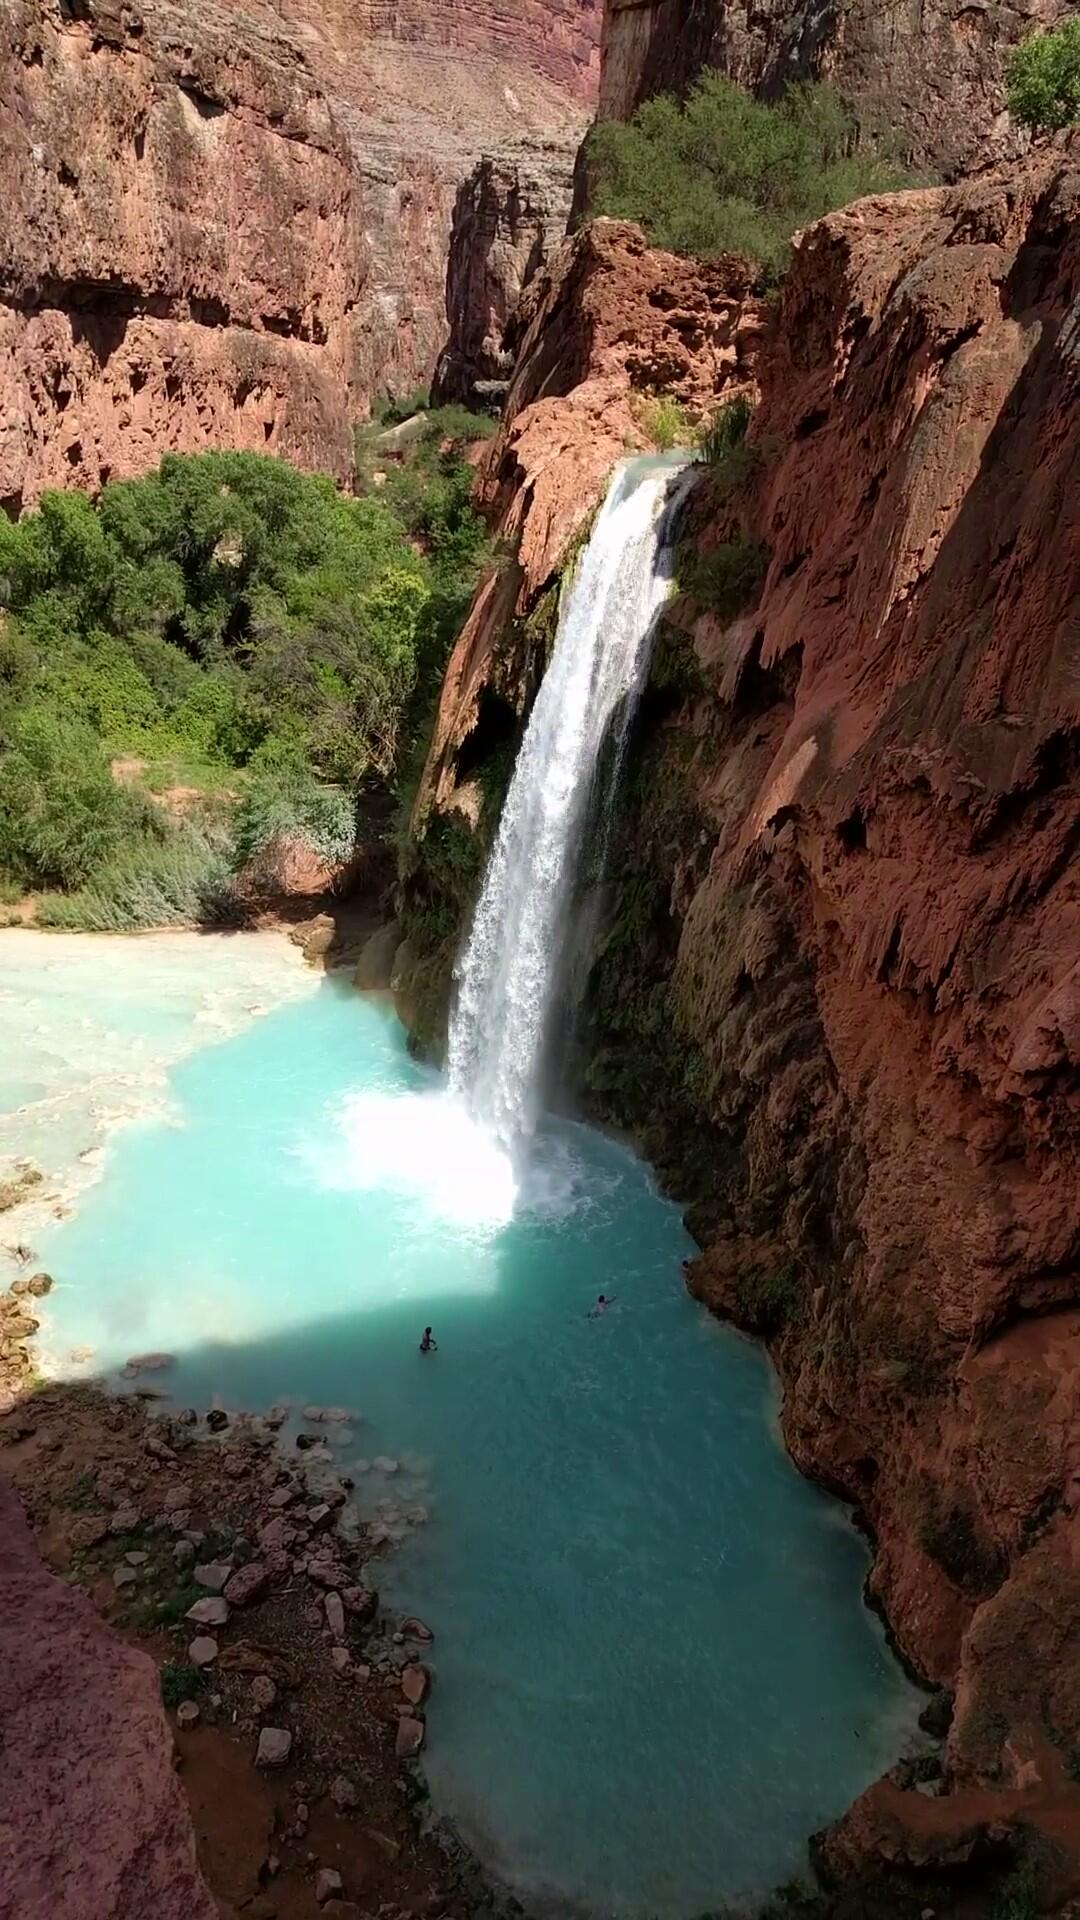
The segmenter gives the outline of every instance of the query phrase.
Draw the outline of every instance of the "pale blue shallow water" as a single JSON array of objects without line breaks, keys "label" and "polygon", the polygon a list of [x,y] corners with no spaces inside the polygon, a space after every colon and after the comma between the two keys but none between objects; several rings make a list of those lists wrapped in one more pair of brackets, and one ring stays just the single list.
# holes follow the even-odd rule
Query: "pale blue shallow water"
[{"label": "pale blue shallow water", "polygon": [[[375,1576],[384,1593],[433,1620],[437,1676],[425,1762],[436,1807],[523,1889],[602,1915],[684,1917],[774,1885],[805,1866],[805,1839],[898,1755],[918,1706],[860,1598],[866,1552],[839,1509],[800,1479],[775,1439],[773,1391],[764,1357],[688,1301],[679,1267],[691,1243],[635,1157],[593,1131],[558,1123],[541,1144],[536,1206],[505,1226],[472,1226],[474,1168],[447,1166],[453,1135],[433,1078],[408,1058],[401,1029],[387,1010],[333,984],[183,1062],[171,1077],[176,1122],[127,1129],[74,1218],[42,1238],[38,1251],[57,1279],[49,1338],[65,1347],[92,1344],[104,1366],[153,1348],[179,1356],[168,1381],[180,1402],[260,1409],[286,1396],[361,1409],[344,1461],[387,1453],[405,1462],[393,1479],[360,1473],[358,1492],[430,1512]],[[585,1316],[598,1291],[618,1294],[618,1305],[599,1321]],[[422,1358],[416,1343],[430,1320],[440,1352]],[[369,1095],[343,1127],[351,1096]]]}]

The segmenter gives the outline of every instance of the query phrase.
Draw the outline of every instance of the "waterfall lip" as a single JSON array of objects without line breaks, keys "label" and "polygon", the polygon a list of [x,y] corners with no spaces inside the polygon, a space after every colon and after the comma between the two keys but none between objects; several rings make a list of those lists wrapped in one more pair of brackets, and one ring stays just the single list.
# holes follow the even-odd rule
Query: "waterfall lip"
[{"label": "waterfall lip", "polygon": [[543,1110],[543,1074],[552,1016],[564,978],[573,886],[582,849],[592,827],[602,859],[610,836],[612,810],[633,716],[648,669],[655,623],[673,585],[673,522],[691,481],[692,455],[677,451],[627,458],[616,466],[587,544],[563,596],[555,645],[522,741],[467,942],[457,965],[458,994],[449,1032],[449,1092],[514,1161],[523,1154]]}]

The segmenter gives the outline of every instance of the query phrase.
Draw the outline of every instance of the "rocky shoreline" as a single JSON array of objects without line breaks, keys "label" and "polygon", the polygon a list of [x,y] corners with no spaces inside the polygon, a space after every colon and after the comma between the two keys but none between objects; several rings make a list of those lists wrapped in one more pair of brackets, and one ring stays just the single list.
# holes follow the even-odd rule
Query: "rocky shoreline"
[{"label": "rocky shoreline", "polygon": [[115,1632],[153,1655],[205,1878],[227,1910],[263,1920],[321,1910],[333,1920],[354,1920],[362,1893],[365,1912],[456,1915],[467,1910],[461,1896],[462,1866],[420,1829],[423,1784],[412,1764],[423,1745],[432,1635],[423,1622],[390,1616],[367,1581],[367,1543],[323,1442],[289,1458],[278,1440],[279,1412],[264,1420],[187,1411],[157,1418],[139,1395],[111,1396],[95,1387],[48,1386],[15,1401],[0,1418],[0,1465],[19,1491],[43,1558],[69,1583],[85,1590]]}]

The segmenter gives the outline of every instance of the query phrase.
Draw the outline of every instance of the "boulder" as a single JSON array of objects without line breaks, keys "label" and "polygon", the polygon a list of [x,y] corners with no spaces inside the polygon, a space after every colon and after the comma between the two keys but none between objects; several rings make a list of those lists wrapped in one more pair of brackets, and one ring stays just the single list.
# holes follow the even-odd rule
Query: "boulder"
[{"label": "boulder", "polygon": [[348,1776],[338,1775],[331,1782],[329,1790],[330,1797],[336,1809],[342,1813],[356,1810],[360,1804],[360,1797],[358,1788]]},{"label": "boulder", "polygon": [[416,1757],[423,1747],[425,1735],[425,1725],[423,1721],[407,1714],[399,1720],[395,1744],[395,1754],[400,1759],[410,1759]]},{"label": "boulder", "polygon": [[54,1285],[53,1277],[46,1272],[39,1272],[30,1276],[25,1283],[25,1292],[36,1298],[44,1298],[51,1292]]},{"label": "boulder", "polygon": [[345,1636],[345,1613],[341,1597],[337,1592],[328,1592],[325,1596],[324,1605],[328,1626],[335,1641],[341,1642]]},{"label": "boulder", "polygon": [[419,1617],[412,1616],[403,1620],[401,1624],[401,1632],[403,1637],[424,1643],[431,1643],[435,1637],[432,1631]]},{"label": "boulder", "polygon": [[229,1617],[229,1606],[223,1596],[208,1596],[195,1602],[187,1611],[185,1617],[194,1624],[207,1627],[222,1628],[227,1624]]},{"label": "boulder", "polygon": [[224,1597],[230,1606],[243,1607],[250,1605],[262,1597],[270,1583],[270,1569],[265,1563],[255,1560],[230,1573],[224,1587]]},{"label": "boulder", "polygon": [[293,1740],[292,1732],[284,1728],[264,1727],[260,1732],[255,1759],[255,1766],[265,1769],[279,1768],[287,1764],[290,1758]]},{"label": "boulder", "polygon": [[356,1618],[362,1623],[370,1621],[375,1615],[378,1605],[378,1595],[376,1591],[362,1585],[344,1587],[340,1593],[346,1612]]},{"label": "boulder", "polygon": [[190,1642],[187,1651],[188,1659],[192,1665],[201,1668],[211,1665],[217,1658],[219,1649],[217,1640],[208,1635],[198,1635]]},{"label": "boulder", "polygon": [[110,1521],[103,1515],[83,1515],[73,1521],[68,1531],[68,1543],[71,1550],[77,1552],[88,1550],[98,1544],[110,1534]]},{"label": "boulder", "polygon": [[387,991],[390,987],[395,955],[401,940],[401,930],[398,921],[392,921],[371,935],[361,951],[354,976],[354,984],[360,991]]},{"label": "boulder", "polygon": [[430,1690],[431,1678],[428,1668],[417,1661],[405,1667],[401,1676],[402,1693],[406,1701],[413,1706],[420,1706]]},{"label": "boulder", "polygon": [[315,1882],[315,1901],[321,1906],[343,1892],[343,1883],[341,1875],[335,1868],[322,1868],[317,1871]]},{"label": "boulder", "polygon": [[206,1413],[206,1424],[211,1432],[220,1432],[227,1428],[229,1421],[228,1415],[223,1409],[213,1408]]},{"label": "boulder", "polygon": [[115,1568],[112,1576],[114,1588],[120,1591],[131,1587],[137,1583],[139,1575],[136,1569],[125,1564],[121,1564]]},{"label": "boulder", "polygon": [[194,1566],[193,1576],[195,1583],[214,1594],[221,1594],[234,1569],[226,1562],[210,1562]]}]

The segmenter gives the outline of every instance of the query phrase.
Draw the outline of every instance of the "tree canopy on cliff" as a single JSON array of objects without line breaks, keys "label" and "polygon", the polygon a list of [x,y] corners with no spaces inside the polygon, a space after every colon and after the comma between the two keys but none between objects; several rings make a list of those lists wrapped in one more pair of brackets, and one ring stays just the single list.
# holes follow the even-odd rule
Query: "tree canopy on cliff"
[{"label": "tree canopy on cliff", "polygon": [[1080,121],[1080,18],[1070,18],[1053,30],[1031,36],[1016,49],[1010,60],[1008,74],[1008,101],[1010,112],[1022,124],[1037,132],[1062,130]]},{"label": "tree canopy on cliff", "polygon": [[[419,699],[442,664],[449,638],[474,579],[485,531],[469,507],[470,469],[439,434],[437,420],[425,444],[421,475],[348,499],[325,477],[302,474],[276,458],[235,453],[164,457],[156,473],[107,486],[95,502],[80,493],[46,493],[37,510],[15,524],[0,518],[0,875],[31,885],[81,887],[136,842],[152,857],[168,834],[145,786],[174,783],[242,792],[241,840],[256,840],[258,820],[279,820],[290,806],[336,848],[361,788],[389,786],[416,724]],[[124,785],[109,770],[113,760],[132,762],[147,778]]]},{"label": "tree canopy on cliff", "polygon": [[882,143],[857,142],[856,122],[831,90],[821,85],[792,88],[776,105],[762,103],[715,71],[704,73],[684,102],[662,95],[643,104],[629,124],[600,123],[590,136],[589,157],[593,212],[638,221],[653,244],[706,258],[729,252],[750,256],[772,277],[783,268],[793,233],[811,221],[866,194],[890,191],[909,183]]}]

